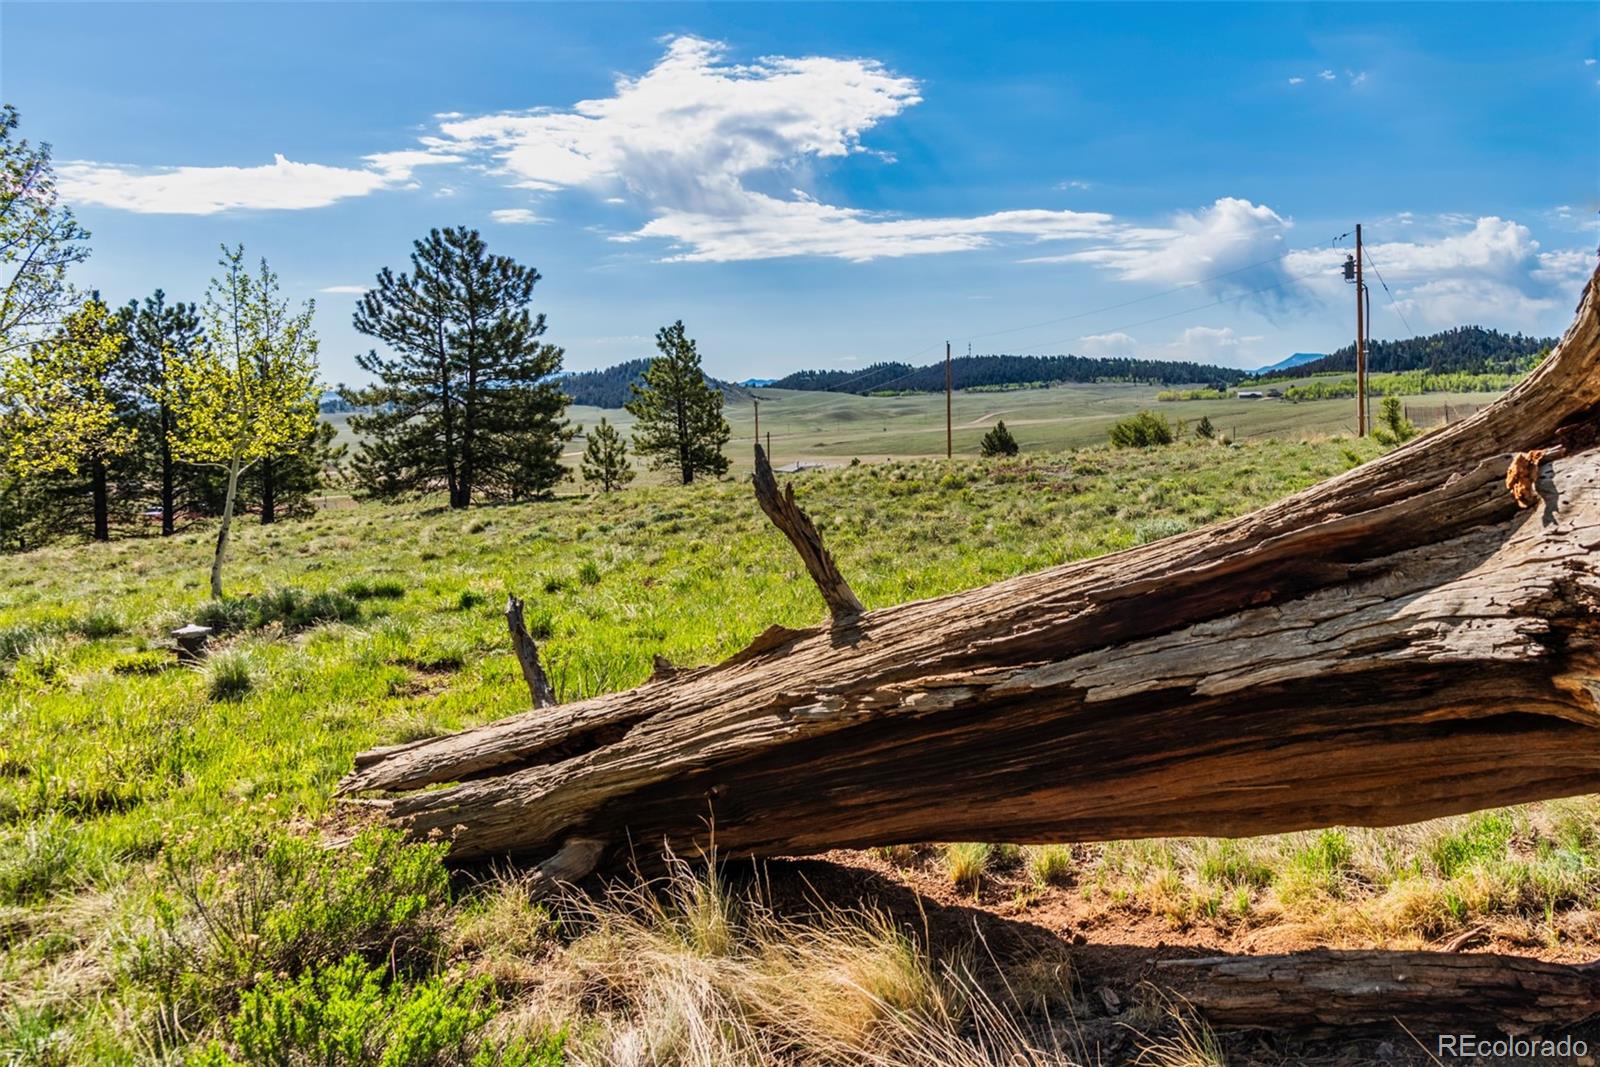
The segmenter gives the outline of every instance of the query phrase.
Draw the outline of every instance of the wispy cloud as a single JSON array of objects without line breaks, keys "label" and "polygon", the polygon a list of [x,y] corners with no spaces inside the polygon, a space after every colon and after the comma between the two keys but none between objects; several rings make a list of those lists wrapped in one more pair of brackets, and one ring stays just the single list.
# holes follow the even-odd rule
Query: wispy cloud
[{"label": "wispy cloud", "polygon": [[530,209],[522,208],[510,208],[490,211],[490,217],[493,221],[504,224],[534,224],[546,221]]},{"label": "wispy cloud", "polygon": [[572,107],[455,118],[440,123],[440,141],[449,151],[486,154],[510,183],[540,193],[581,188],[609,201],[625,196],[652,216],[642,227],[615,237],[625,241],[662,241],[671,260],[723,262],[796,256],[822,256],[856,261],[968,250],[1006,240],[1079,239],[1109,232],[1111,217],[1101,213],[1036,209],[1001,211],[970,217],[903,217],[826,203],[799,189],[784,197],[759,188],[777,175],[794,173],[815,160],[836,160],[868,152],[861,140],[875,125],[920,102],[918,83],[871,60],[772,56],[747,65],[725,62],[723,44],[692,37],[671,40],[663,57],[642,76],[618,78],[612,96],[576,102]]},{"label": "wispy cloud", "polygon": [[271,164],[255,166],[183,166],[140,168],[119,164],[79,161],[64,163],[58,169],[61,195],[70,201],[151,214],[209,215],[231,210],[297,210],[325,207],[340,201],[407,184],[418,166],[463,161],[461,156],[417,150],[408,150],[365,157],[366,167],[354,168],[293,161],[278,153]]},{"label": "wispy cloud", "polygon": [[360,295],[366,293],[369,287],[361,285],[334,285],[319,289],[319,293],[346,295]]},{"label": "wispy cloud", "polygon": [[1292,86],[1297,86],[1303,84],[1305,80],[1303,77],[1297,76],[1288,78],[1288,84]]}]

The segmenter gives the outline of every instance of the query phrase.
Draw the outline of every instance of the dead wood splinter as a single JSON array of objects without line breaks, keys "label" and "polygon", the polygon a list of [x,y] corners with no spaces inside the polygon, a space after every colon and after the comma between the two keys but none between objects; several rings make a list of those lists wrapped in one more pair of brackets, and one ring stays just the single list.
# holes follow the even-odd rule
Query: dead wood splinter
[{"label": "dead wood splinter", "polygon": [[780,493],[766,454],[759,443],[755,446],[755,465],[754,484],[758,503],[763,511],[795,547],[828,606],[835,623],[840,624],[859,616],[865,609],[851,589],[823,544],[820,534],[809,517],[795,502],[792,485],[786,485]]}]

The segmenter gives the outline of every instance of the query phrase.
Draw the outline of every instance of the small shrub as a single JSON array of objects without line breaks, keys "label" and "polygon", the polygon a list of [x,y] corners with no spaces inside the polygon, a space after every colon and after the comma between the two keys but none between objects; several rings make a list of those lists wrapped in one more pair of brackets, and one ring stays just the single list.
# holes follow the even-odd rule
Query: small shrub
[{"label": "small shrub", "polygon": [[165,889],[156,897],[153,928],[131,940],[127,965],[128,977],[155,990],[171,1018],[202,1021],[231,1010],[241,993],[265,973],[293,977],[355,954],[404,974],[430,962],[439,940],[440,912],[449,899],[448,877],[442,862],[446,844],[406,844],[396,832],[368,830],[341,849],[326,849],[317,841],[282,835],[221,871],[205,866],[192,849],[177,848],[165,854]]},{"label": "small shrub", "polygon": [[113,673],[121,675],[151,675],[160,673],[174,666],[175,662],[170,652],[158,650],[144,650],[124,653],[116,657],[111,663],[110,668]]},{"label": "small shrub", "polygon": [[1149,411],[1141,411],[1135,415],[1117,422],[1110,431],[1110,443],[1117,447],[1148,447],[1170,445],[1175,439],[1173,427],[1164,415]]},{"label": "small shrub", "polygon": [[1005,424],[1003,420],[998,420],[995,426],[984,435],[980,442],[980,452],[984,457],[1005,456],[1015,456],[1020,452],[1020,446]]},{"label": "small shrub", "polygon": [[485,595],[472,590],[464,590],[457,596],[456,605],[457,610],[467,611],[482,605],[486,602]]},{"label": "small shrub", "polygon": [[952,884],[960,888],[976,889],[992,858],[993,848],[987,843],[952,843],[945,846],[945,859],[949,877]]},{"label": "small shrub", "polygon": [[1235,841],[1219,839],[1208,847],[1198,867],[1198,874],[1205,882],[1231,889],[1242,888],[1264,888],[1271,882],[1273,875],[1271,867],[1257,859]]},{"label": "small shrub", "polygon": [[1388,395],[1382,402],[1379,420],[1380,424],[1373,429],[1373,437],[1381,444],[1387,447],[1394,447],[1409,440],[1417,435],[1417,429],[1406,416],[1400,398]]},{"label": "small shrub", "polygon": [[125,627],[121,619],[114,613],[108,610],[94,610],[74,620],[68,628],[74,633],[91,640],[115,636],[124,632]]},{"label": "small shrub", "polygon": [[586,586],[595,586],[601,581],[601,573],[597,564],[592,560],[585,560],[578,569],[577,576],[580,583]]},{"label": "small shrub", "polygon": [[254,681],[252,674],[253,657],[244,649],[227,649],[207,658],[205,672],[208,695],[212,701],[230,701],[242,699],[253,687]]},{"label": "small shrub", "polygon": [[1144,544],[1160,540],[1186,532],[1189,528],[1189,523],[1184,519],[1173,517],[1163,517],[1139,523],[1135,526],[1134,537],[1136,544]]},{"label": "small shrub", "polygon": [[1503,811],[1492,811],[1473,816],[1461,830],[1441,836],[1429,850],[1429,859],[1443,877],[1449,879],[1474,866],[1490,866],[1506,858],[1515,829],[1515,825],[1510,815]]},{"label": "small shrub", "polygon": [[356,599],[347,593],[331,591],[311,594],[290,586],[256,595],[209,602],[195,612],[194,621],[222,633],[261,628],[278,623],[285,631],[293,632],[330,622],[354,622],[360,618],[360,608]]},{"label": "small shrub", "polygon": [[377,578],[375,579],[356,579],[346,583],[342,590],[344,595],[358,601],[370,599],[402,599],[406,592],[406,585],[398,578]]},{"label": "small shrub", "polygon": [[0,903],[27,905],[43,901],[58,891],[88,883],[91,879],[91,857],[85,848],[77,828],[71,821],[52,813],[0,840]]},{"label": "small shrub", "polygon": [[1069,846],[1056,844],[1031,847],[1026,853],[1028,873],[1034,884],[1040,887],[1066,884],[1071,880],[1074,868],[1074,858]]},{"label": "small shrub", "polygon": [[480,1033],[493,1014],[488,981],[430,978],[410,988],[398,982],[385,985],[383,966],[368,966],[359,956],[352,956],[292,979],[272,975],[242,996],[239,1009],[228,1023],[231,1051],[215,1042],[197,1061],[207,1067],[255,1065],[328,1064],[343,1067],[429,1067],[433,1065],[559,1065],[564,1040],[558,1035],[532,1047],[521,1042],[504,1049],[482,1042]]},{"label": "small shrub", "polygon": [[1196,424],[1194,432],[1197,438],[1201,438],[1209,440],[1216,438],[1216,430],[1208,415],[1203,415]]},{"label": "small shrub", "polygon": [[23,624],[0,628],[0,668],[14,663],[24,657],[46,638],[50,636],[52,631],[44,626]]}]

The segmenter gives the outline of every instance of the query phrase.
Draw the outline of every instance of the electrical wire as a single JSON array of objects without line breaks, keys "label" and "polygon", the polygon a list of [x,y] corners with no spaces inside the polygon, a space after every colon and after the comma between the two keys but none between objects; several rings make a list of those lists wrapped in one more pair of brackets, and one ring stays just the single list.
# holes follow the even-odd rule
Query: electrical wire
[{"label": "electrical wire", "polygon": [[1383,277],[1380,270],[1368,251],[1363,246],[1363,255],[1377,277],[1393,308],[1405,327],[1409,336],[1416,337],[1416,332],[1411,326]]}]

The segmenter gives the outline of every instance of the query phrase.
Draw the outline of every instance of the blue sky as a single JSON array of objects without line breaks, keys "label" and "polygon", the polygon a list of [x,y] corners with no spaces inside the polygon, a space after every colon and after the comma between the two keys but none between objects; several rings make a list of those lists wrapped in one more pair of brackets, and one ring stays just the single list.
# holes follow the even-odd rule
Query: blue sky
[{"label": "blue sky", "polygon": [[117,302],[163,287],[173,298],[198,299],[224,240],[269,259],[293,297],[316,299],[326,379],[353,380],[353,355],[370,345],[350,327],[353,294],[430,227],[466,224],[545,275],[535,299],[574,370],[649,354],[655,328],[683,317],[713,373],[736,378],[892,359],[931,360],[949,337],[960,350],[1190,358],[1248,367],[1349,342],[1354,311],[1332,240],[1360,221],[1395,302],[1375,285],[1374,335],[1400,336],[1468,322],[1555,334],[1565,326],[1600,239],[1600,5],[1014,5],[4,4],[0,9],[0,95],[21,109],[25,134],[54,144],[62,192],[93,232],[94,255],[75,280]]}]

